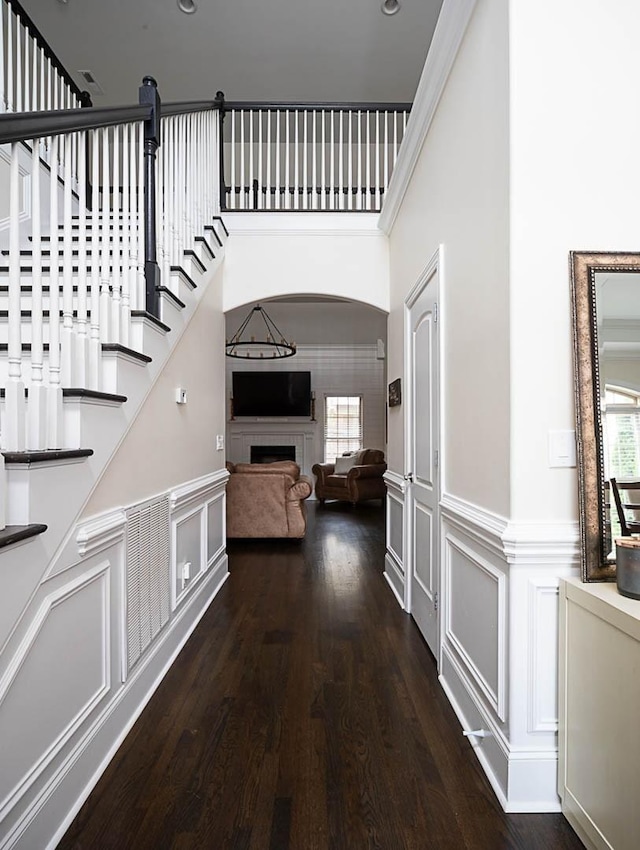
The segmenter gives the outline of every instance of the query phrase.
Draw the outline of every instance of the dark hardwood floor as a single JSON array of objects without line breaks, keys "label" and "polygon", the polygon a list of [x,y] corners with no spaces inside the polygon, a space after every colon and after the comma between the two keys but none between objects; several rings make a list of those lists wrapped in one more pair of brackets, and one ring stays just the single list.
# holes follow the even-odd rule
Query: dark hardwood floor
[{"label": "dark hardwood floor", "polygon": [[382,576],[384,549],[383,511],[377,504],[352,507],[329,502],[322,510],[311,503],[306,541],[230,541],[230,576],[58,847],[64,850],[125,850],[196,850],[467,850],[572,850],[583,846],[561,815],[504,815],[437,681],[434,661],[410,618],[401,612]]}]

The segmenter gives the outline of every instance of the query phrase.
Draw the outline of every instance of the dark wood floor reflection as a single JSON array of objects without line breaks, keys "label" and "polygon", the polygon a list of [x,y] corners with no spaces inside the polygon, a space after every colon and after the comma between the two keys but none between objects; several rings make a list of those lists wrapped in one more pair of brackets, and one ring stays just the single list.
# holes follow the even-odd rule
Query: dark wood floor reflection
[{"label": "dark wood floor reflection", "polygon": [[561,815],[505,815],[501,810],[438,683],[434,661],[409,617],[401,612],[383,578],[384,516],[380,506],[327,504],[323,510],[311,503],[307,540],[230,542],[230,577],[58,847],[66,849],[197,850],[404,850],[506,850],[510,848],[553,850],[583,847]]}]

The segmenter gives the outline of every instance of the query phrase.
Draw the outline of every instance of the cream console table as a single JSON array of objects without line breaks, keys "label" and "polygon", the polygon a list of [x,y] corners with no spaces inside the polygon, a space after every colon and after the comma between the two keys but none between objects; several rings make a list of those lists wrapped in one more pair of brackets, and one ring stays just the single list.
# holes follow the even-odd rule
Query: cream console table
[{"label": "cream console table", "polygon": [[575,578],[561,581],[560,595],[559,792],[564,814],[587,847],[614,850],[638,850],[640,846],[640,602],[621,596],[613,583],[582,583]]}]

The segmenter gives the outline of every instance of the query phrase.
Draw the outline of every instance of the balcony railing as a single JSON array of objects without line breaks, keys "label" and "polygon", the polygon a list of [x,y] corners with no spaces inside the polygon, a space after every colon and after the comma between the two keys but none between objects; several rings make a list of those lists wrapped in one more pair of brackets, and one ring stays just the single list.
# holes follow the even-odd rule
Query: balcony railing
[{"label": "balcony railing", "polygon": [[226,102],[219,92],[218,101],[223,122],[221,157],[221,174],[223,186],[222,209],[242,211],[380,211],[408,121],[411,104],[272,104],[241,102]]},{"label": "balcony railing", "polygon": [[69,109],[92,105],[89,94],[80,90],[21,5],[17,0],[0,0],[0,112],[20,112]]}]

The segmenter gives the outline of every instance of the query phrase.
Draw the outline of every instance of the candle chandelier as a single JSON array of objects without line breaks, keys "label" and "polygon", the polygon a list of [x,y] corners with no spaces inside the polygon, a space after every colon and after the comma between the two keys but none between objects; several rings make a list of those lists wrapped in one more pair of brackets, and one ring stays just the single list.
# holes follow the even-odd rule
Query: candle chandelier
[{"label": "candle chandelier", "polygon": [[231,339],[226,341],[225,352],[227,356],[242,359],[271,359],[291,357],[296,354],[296,344],[287,340],[260,304],[256,304],[251,310]]}]

